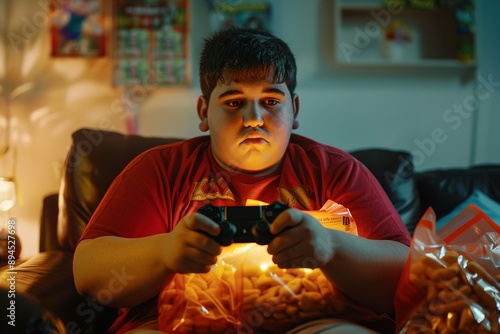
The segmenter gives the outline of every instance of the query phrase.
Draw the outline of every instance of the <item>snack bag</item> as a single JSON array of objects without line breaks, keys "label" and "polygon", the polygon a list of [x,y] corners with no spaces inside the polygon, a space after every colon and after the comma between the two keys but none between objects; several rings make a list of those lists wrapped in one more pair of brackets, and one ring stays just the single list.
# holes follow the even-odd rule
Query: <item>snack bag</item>
[{"label": "snack bag", "polygon": [[[290,269],[281,269],[272,263],[271,256],[267,252],[267,246],[250,243],[236,243],[225,248],[211,271],[205,274],[177,274],[172,281],[166,284],[160,294],[158,302],[159,320],[159,330],[171,333],[251,333],[265,331],[282,333],[302,323],[319,318],[338,316],[349,319],[378,320],[380,316],[353,304],[336,290],[319,269],[294,268]],[[334,202],[330,201],[319,211],[307,211],[312,215],[323,221],[326,227],[341,229],[350,233],[357,233],[354,221],[348,210]]]},{"label": "snack bag", "polygon": [[[419,222],[414,233],[409,255],[397,289],[395,300],[397,333],[500,333],[500,285],[498,281],[486,267],[493,268],[495,263],[486,261],[484,257],[478,253],[468,251],[476,247],[472,244],[462,243],[446,243],[435,231],[436,218],[433,209],[429,208]],[[456,230],[455,236],[466,235],[480,230],[472,228],[473,224],[462,224],[467,227]],[[467,212],[469,219],[476,216]],[[449,222],[456,224],[457,220]],[[463,218],[467,215],[458,215]]]},{"label": "snack bag", "polygon": [[437,232],[438,236],[441,237],[446,244],[471,255],[490,273],[495,277],[500,278],[500,227],[474,204],[470,204],[438,231]]}]

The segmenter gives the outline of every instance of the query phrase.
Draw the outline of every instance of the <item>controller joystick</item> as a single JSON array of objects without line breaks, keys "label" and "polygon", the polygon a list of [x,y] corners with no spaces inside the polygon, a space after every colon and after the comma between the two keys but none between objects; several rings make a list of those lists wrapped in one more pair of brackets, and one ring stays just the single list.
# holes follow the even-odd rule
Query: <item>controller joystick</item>
[{"label": "controller joystick", "polygon": [[223,246],[227,246],[233,243],[247,243],[254,242],[261,245],[266,245],[275,237],[270,232],[270,227],[275,218],[282,212],[289,207],[279,202],[275,202],[267,206],[237,206],[219,207],[208,204],[200,208],[198,212],[210,218],[220,226],[221,230],[220,234],[213,238]]},{"label": "controller joystick", "polygon": [[272,239],[274,237],[270,232],[270,226],[271,226],[269,222],[263,220],[259,220],[252,228],[252,233],[255,238],[255,242],[260,245],[265,245],[269,243]]},{"label": "controller joystick", "polygon": [[223,246],[229,246],[233,241],[234,236],[236,235],[237,231],[236,227],[232,224],[226,221],[224,221],[219,224],[220,228],[220,232],[218,236],[214,237],[216,241]]},{"label": "controller joystick", "polygon": [[209,204],[199,208],[198,212],[206,216],[211,219],[215,222],[220,226],[220,233],[215,237],[212,236],[217,242],[223,246],[227,246],[231,244],[234,236],[237,232],[235,226],[230,223],[224,219],[224,207],[217,207]]}]

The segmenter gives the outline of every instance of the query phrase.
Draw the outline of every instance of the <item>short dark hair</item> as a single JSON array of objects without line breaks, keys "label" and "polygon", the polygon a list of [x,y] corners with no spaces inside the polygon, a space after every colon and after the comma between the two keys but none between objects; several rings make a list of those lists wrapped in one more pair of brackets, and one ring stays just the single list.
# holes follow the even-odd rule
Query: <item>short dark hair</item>
[{"label": "short dark hair", "polygon": [[269,74],[273,74],[273,81],[277,83],[285,83],[293,96],[296,86],[296,66],[295,57],[286,43],[277,37],[265,31],[245,28],[232,27],[217,32],[211,37],[206,39],[200,58],[199,70],[201,90],[203,95],[208,102],[212,92],[219,82],[261,79],[267,78]]}]

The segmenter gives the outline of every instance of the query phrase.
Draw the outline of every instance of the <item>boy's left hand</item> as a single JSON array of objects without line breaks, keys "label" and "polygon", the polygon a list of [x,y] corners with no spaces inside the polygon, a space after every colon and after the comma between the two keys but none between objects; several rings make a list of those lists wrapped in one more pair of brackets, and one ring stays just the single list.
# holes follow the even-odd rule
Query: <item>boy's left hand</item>
[{"label": "boy's left hand", "polygon": [[323,227],[315,218],[308,214],[296,209],[288,209],[277,217],[271,225],[271,233],[277,236],[268,244],[268,253],[273,255],[272,260],[276,264],[281,268],[322,268],[332,258],[334,250],[334,244],[332,238],[337,231]]}]

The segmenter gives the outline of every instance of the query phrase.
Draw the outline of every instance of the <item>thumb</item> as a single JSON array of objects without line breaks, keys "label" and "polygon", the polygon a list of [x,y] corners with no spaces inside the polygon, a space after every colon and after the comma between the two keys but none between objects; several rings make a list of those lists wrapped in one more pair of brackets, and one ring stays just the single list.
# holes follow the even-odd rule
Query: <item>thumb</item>
[{"label": "thumb", "polygon": [[277,235],[284,230],[298,225],[303,221],[303,213],[299,210],[290,208],[278,215],[271,225],[270,230],[271,234]]}]

